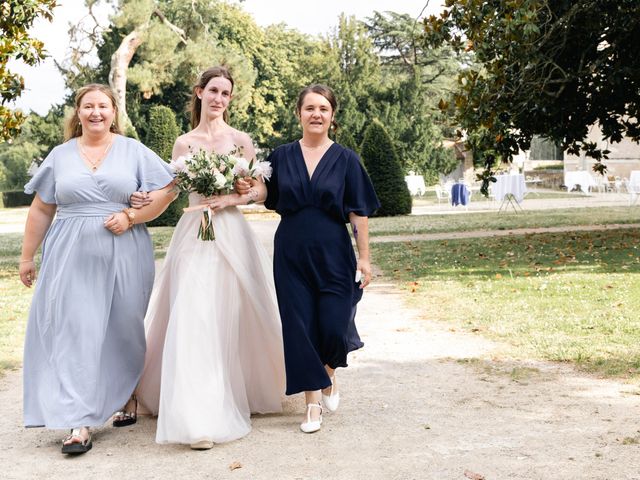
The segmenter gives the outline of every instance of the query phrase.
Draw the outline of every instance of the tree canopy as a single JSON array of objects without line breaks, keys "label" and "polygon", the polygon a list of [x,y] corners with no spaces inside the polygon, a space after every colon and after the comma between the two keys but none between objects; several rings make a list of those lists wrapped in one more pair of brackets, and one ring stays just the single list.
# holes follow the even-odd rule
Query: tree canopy
[{"label": "tree canopy", "polygon": [[[343,15],[338,18],[335,27],[323,36],[306,35],[283,24],[261,28],[240,4],[217,0],[178,2],[171,0],[119,0],[108,25],[91,25],[81,22],[71,30],[71,53],[60,67],[64,74],[67,87],[72,91],[89,82],[109,83],[117,91],[120,110],[126,114],[127,134],[147,140],[151,127],[150,113],[159,105],[174,111],[180,131],[189,130],[187,108],[192,88],[201,70],[216,64],[226,64],[235,78],[234,97],[230,107],[230,124],[249,133],[263,155],[278,145],[294,139],[301,134],[295,112],[297,96],[301,89],[312,83],[326,83],[335,91],[340,106],[335,117],[340,125],[338,140],[344,139],[356,151],[360,150],[366,128],[376,119],[383,123],[394,145],[403,171],[413,170],[434,180],[440,172],[447,173],[455,167],[455,159],[442,145],[444,136],[451,133],[436,105],[442,88],[451,88],[458,65],[447,49],[427,49],[418,41],[422,24],[409,16],[391,12],[377,13],[365,22]],[[86,21],[97,18],[92,12],[99,0],[85,0],[89,13]],[[96,46],[98,63],[86,53],[90,44]]]},{"label": "tree canopy", "polygon": [[3,0],[0,4],[0,141],[6,141],[18,134],[20,127],[24,120],[24,116],[21,111],[13,110],[6,106],[9,102],[15,101],[19,97],[24,89],[24,80],[22,76],[9,70],[8,62],[13,59],[22,61],[28,65],[34,65],[40,62],[45,56],[43,43],[30,35],[29,30],[36,18],[41,17],[51,20],[53,10],[56,5],[56,0]]},{"label": "tree canopy", "polygon": [[[454,93],[440,102],[441,109],[452,115],[454,123],[466,131],[469,142],[487,168],[483,179],[490,180],[492,164],[498,159],[509,160],[519,149],[528,150],[533,135],[538,135],[552,140],[570,153],[577,154],[583,152],[599,161],[605,158],[608,152],[587,139],[590,127],[599,125],[605,142],[619,142],[624,136],[640,142],[640,127],[638,123],[640,102],[640,2],[634,0],[446,0],[446,10],[425,20],[423,41],[426,46],[437,47],[446,45],[459,55],[471,53],[474,60],[459,71]],[[594,169],[604,171],[604,165],[598,161]]]}]

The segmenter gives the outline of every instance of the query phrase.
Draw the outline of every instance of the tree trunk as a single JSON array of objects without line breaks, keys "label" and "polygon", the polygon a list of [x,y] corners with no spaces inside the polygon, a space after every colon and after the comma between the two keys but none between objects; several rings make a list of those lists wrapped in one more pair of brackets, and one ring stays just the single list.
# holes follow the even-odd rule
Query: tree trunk
[{"label": "tree trunk", "polygon": [[127,72],[129,64],[138,47],[142,44],[144,34],[150,24],[148,22],[137,27],[125,37],[118,48],[113,54],[111,58],[111,65],[109,77],[109,83],[116,95],[117,106],[120,116],[121,125],[124,132],[131,130],[135,133],[135,129],[128,116],[126,108],[126,98]]},{"label": "tree trunk", "polygon": [[[145,34],[150,25],[150,19],[143,24],[138,26],[123,39],[120,45],[111,58],[111,66],[109,76],[109,84],[116,94],[117,106],[120,114],[121,126],[125,133],[136,133],[135,129],[126,111],[126,100],[127,72],[129,64],[137,49],[143,43]],[[188,43],[184,31],[170,22],[157,7],[151,14],[158,17],[160,21],[169,27],[173,33],[177,35],[184,44]]]}]

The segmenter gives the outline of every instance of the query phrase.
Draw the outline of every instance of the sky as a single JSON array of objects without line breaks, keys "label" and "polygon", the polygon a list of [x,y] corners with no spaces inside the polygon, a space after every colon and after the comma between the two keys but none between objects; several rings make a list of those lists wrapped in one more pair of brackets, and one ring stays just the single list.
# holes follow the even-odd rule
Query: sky
[{"label": "sky", "polygon": [[[393,11],[418,17],[427,3],[428,5],[423,15],[434,14],[441,10],[442,0],[324,0],[320,2],[312,2],[301,0],[246,0],[241,3],[243,9],[252,15],[259,25],[266,26],[275,23],[284,23],[307,34],[326,34],[336,25],[338,16],[343,12],[348,15],[354,15],[359,19],[363,20],[375,11]],[[10,69],[23,75],[25,79],[25,90],[20,99],[12,106],[44,115],[52,105],[62,102],[65,94],[64,80],[55,66],[53,59],[62,61],[68,53],[69,38],[68,34],[69,24],[78,22],[88,14],[83,0],[58,0],[59,6],[55,8],[53,22],[38,20],[31,31],[34,36],[44,42],[47,51],[51,57],[33,68],[17,62],[11,62]],[[102,8],[97,11],[99,20],[105,25],[108,21],[109,9]]]}]

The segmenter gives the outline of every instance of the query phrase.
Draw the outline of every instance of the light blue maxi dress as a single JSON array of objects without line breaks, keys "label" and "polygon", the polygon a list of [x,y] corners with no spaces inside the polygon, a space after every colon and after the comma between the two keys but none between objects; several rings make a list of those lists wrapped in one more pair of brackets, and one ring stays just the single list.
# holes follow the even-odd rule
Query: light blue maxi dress
[{"label": "light blue maxi dress", "polygon": [[164,187],[172,181],[171,171],[166,163],[140,142],[118,135],[97,172],[92,173],[80,157],[76,138],[53,149],[24,189],[26,193],[37,192],[44,202],[57,205],[57,214],[44,239],[41,265],[29,315],[24,350],[24,422],[27,427],[42,426],[55,429],[102,425],[124,405],[136,386],[144,366],[145,348],[144,318],[154,279],[154,260],[151,240],[145,225],[138,224],[118,237],[102,225],[107,216],[128,206],[130,195],[136,190],[153,191]]}]

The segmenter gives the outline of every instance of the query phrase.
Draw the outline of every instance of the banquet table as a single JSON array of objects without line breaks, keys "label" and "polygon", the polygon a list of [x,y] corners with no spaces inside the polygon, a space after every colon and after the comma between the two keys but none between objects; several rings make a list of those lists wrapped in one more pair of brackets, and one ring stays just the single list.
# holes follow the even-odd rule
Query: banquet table
[{"label": "banquet table", "polygon": [[496,182],[491,185],[492,194],[497,201],[501,201],[502,203],[499,210],[501,211],[503,207],[507,208],[509,204],[517,211],[516,206],[522,208],[520,205],[527,191],[525,181],[525,176],[522,174],[503,174],[501,175],[496,175]]},{"label": "banquet table", "polygon": [[635,170],[630,172],[630,176],[627,189],[630,195],[630,205],[635,204],[637,200],[640,195],[640,170]]},{"label": "banquet table", "polygon": [[570,171],[568,172],[564,172],[564,184],[569,192],[579,185],[582,192],[584,193],[588,193],[590,187],[597,187],[597,183],[593,176],[587,171]]},{"label": "banquet table", "polygon": [[408,175],[404,177],[404,178],[411,195],[415,196],[416,195],[423,195],[426,190],[424,179],[422,175]]},{"label": "banquet table", "polygon": [[497,201],[502,201],[507,194],[513,195],[518,203],[522,202],[527,189],[526,190],[525,178],[523,174],[504,174],[500,175],[496,175],[496,182],[492,184],[492,191],[493,195]]}]

